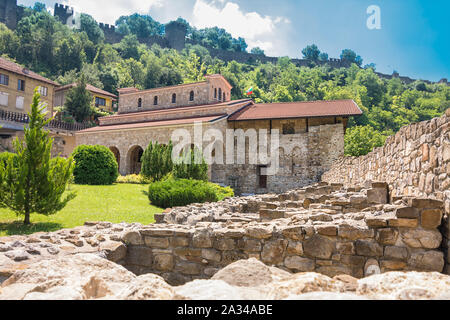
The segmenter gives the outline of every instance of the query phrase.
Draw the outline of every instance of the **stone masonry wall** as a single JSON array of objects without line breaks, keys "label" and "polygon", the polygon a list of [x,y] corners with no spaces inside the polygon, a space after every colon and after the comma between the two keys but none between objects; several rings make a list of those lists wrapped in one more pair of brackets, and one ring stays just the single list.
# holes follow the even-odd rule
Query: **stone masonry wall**
[{"label": "stone masonry wall", "polygon": [[[321,176],[324,182],[341,183],[347,186],[358,185],[368,181],[385,181],[389,183],[392,197],[399,196],[424,196],[444,201],[446,215],[444,219],[445,223],[441,230],[444,237],[443,247],[447,249],[447,263],[450,263],[450,225],[449,217],[450,211],[450,109],[441,117],[403,127],[395,135],[388,138],[384,146],[379,148],[364,156],[358,157],[344,157],[334,163],[330,171]],[[450,265],[447,265],[447,272],[450,272]]]},{"label": "stone masonry wall", "polygon": [[253,257],[265,263],[292,272],[315,271],[332,277],[339,274],[347,274],[359,278],[370,274],[397,270],[436,271],[441,272],[444,265],[443,253],[438,250],[442,239],[438,228],[442,215],[443,201],[414,198],[397,199],[395,204],[387,204],[387,185],[383,183],[374,183],[371,188],[358,191],[352,189],[342,190],[339,185],[325,185],[303,188],[284,194],[231,199],[215,204],[195,204],[187,207],[175,208],[169,213],[158,215],[157,220],[164,223],[151,225],[124,233],[121,238],[127,246],[127,255],[120,263],[136,274],[155,273],[164,277],[170,284],[177,285],[194,279],[209,278],[220,269],[235,261]]}]

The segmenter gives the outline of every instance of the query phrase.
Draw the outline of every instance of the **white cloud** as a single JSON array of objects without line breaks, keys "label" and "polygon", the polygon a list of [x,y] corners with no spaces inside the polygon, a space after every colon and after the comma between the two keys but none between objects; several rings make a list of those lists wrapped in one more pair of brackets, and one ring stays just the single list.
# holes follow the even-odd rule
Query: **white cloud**
[{"label": "white cloud", "polygon": [[[275,36],[276,25],[282,23],[291,23],[288,19],[281,17],[274,18],[269,16],[263,16],[256,12],[244,12],[240,9],[239,5],[233,2],[225,2],[225,0],[210,1],[200,0],[196,0],[193,10],[193,19],[192,24],[198,28],[213,27],[215,26],[226,29],[234,38],[241,37],[247,41],[250,49],[257,46],[265,50],[270,50],[272,47],[271,37]],[[221,5],[218,4],[220,1]]]},{"label": "white cloud", "polygon": [[114,24],[119,17],[123,15],[129,15],[135,13],[148,14],[151,8],[161,8],[164,4],[163,0],[110,0],[101,4],[97,1],[87,0],[64,0],[59,3],[73,7],[75,12],[89,14],[95,18],[99,22]]}]

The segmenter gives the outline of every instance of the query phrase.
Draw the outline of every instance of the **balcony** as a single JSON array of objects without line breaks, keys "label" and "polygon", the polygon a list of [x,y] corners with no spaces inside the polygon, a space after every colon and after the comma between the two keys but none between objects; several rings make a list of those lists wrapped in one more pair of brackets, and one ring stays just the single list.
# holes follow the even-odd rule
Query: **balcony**
[{"label": "balcony", "polygon": [[[45,126],[49,129],[56,129],[70,131],[78,131],[89,128],[94,125],[90,123],[68,123],[61,121],[56,120],[52,120]],[[14,112],[10,111],[0,110],[0,120],[11,122],[24,124],[29,123],[29,118],[28,114],[18,112]]]}]

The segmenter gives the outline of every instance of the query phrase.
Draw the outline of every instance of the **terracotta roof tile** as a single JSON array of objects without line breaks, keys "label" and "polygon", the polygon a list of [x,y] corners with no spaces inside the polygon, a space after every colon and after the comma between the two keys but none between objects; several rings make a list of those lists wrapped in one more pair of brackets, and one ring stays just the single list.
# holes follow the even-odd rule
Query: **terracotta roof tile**
[{"label": "terracotta roof tile", "polygon": [[168,126],[184,124],[188,124],[196,122],[207,122],[217,120],[225,116],[225,114],[221,115],[218,115],[202,117],[176,119],[172,120],[151,121],[138,123],[134,123],[113,125],[98,126],[79,131],[76,133],[88,133],[101,131],[120,130],[130,129],[151,127]]},{"label": "terracotta roof tile", "polygon": [[0,69],[3,69],[20,75],[26,77],[30,78],[50,84],[55,86],[59,86],[58,85],[57,83],[38,74],[18,64],[4,58],[0,57]]},{"label": "terracotta roof tile", "polygon": [[[111,93],[104,90],[98,88],[92,85],[88,84],[86,84],[86,89],[89,91],[99,94],[111,97],[116,99],[117,97],[117,96]],[[55,91],[59,91],[72,88],[78,84],[75,83],[70,84],[66,85],[56,88]]]},{"label": "terracotta roof tile", "polygon": [[230,116],[228,120],[233,121],[251,120],[270,119],[299,118],[334,116],[352,116],[361,115],[362,112],[353,100],[335,100],[333,101],[314,101],[298,102],[284,103],[256,104],[252,105]]}]

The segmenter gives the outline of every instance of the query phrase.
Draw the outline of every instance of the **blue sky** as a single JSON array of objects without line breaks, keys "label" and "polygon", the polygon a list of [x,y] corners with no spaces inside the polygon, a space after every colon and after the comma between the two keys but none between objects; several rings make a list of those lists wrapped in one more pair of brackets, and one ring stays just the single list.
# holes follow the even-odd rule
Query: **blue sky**
[{"label": "blue sky", "polygon": [[[301,57],[301,49],[307,45],[314,43],[331,57],[339,57],[341,51],[348,47],[361,55],[365,63],[375,63],[377,71],[390,74],[395,70],[401,74],[415,78],[437,81],[442,78],[450,78],[450,1],[444,0],[425,1],[412,0],[241,0],[74,0],[64,0],[58,2],[73,6],[76,10],[90,14],[100,22],[113,23],[121,15],[126,15],[136,12],[150,15],[164,24],[181,16],[197,27],[217,26],[225,28],[236,37],[243,36],[251,46],[261,46],[269,56],[280,56]],[[370,5],[377,5],[380,9],[381,29],[368,30],[366,23],[370,15],[365,12]],[[35,0],[18,0],[19,4],[30,6],[34,4]],[[52,9],[55,1],[40,0]]]}]

